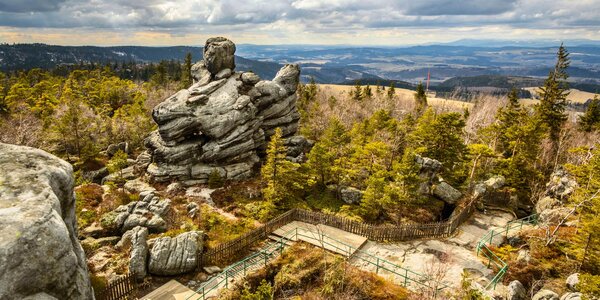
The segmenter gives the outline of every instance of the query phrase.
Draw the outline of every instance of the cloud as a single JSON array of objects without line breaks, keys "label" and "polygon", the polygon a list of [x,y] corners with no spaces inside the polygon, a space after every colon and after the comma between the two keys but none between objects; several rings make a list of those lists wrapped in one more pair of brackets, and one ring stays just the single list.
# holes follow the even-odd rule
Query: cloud
[{"label": "cloud", "polygon": [[58,9],[65,0],[0,0],[0,11],[3,12],[19,13],[30,12],[43,12],[59,10]]},{"label": "cloud", "polygon": [[504,38],[505,33],[516,32],[525,36],[529,33],[546,31],[546,35],[563,33],[569,30],[584,32],[587,38],[600,35],[600,11],[594,8],[600,7],[600,0],[559,0],[555,1],[535,0],[383,0],[375,1],[347,0],[177,0],[0,0],[0,26],[18,30],[33,29],[82,29],[90,31],[141,32],[160,32],[175,35],[233,32],[238,35],[268,37],[278,40],[297,40],[319,36],[327,42],[332,39],[355,41],[357,36],[367,40],[377,32],[385,32],[385,36],[393,36],[394,30],[400,35],[406,32],[426,32],[428,36],[434,36],[429,30],[436,30],[441,38],[446,38],[445,32],[452,29],[473,34],[472,29],[493,31],[502,27],[502,34],[498,33],[498,38]]},{"label": "cloud", "polygon": [[461,1],[449,0],[420,0],[409,3],[406,13],[409,15],[431,16],[454,15],[498,15],[510,11],[514,8],[517,1],[515,0],[465,0]]}]

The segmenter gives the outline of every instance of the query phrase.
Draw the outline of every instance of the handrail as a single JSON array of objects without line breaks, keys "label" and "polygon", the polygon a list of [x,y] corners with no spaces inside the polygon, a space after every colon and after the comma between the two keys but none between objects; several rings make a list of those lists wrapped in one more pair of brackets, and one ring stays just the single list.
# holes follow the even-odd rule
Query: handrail
[{"label": "handrail", "polygon": [[478,242],[476,247],[477,255],[478,257],[481,252],[488,258],[488,269],[492,263],[499,268],[499,270],[485,288],[487,291],[491,286],[494,290],[498,282],[500,282],[509,269],[509,265],[494,253],[488,246],[488,244],[492,244],[493,240],[496,236],[507,236],[510,230],[518,228],[520,231],[524,224],[537,224],[537,214],[532,214],[532,215],[519,219],[508,222],[506,226],[500,230],[493,229],[487,232]]},{"label": "handrail", "polygon": [[[411,283],[415,283],[426,288],[432,289],[435,296],[441,291],[449,286],[443,282],[441,287],[434,288],[425,284],[431,279],[426,275],[415,272],[395,264],[385,259],[376,256],[359,249],[344,242],[329,236],[321,232],[316,232],[306,228],[299,228],[302,230],[313,234],[317,234],[323,249],[325,244],[347,253],[347,258],[355,257],[364,261],[372,265],[376,266],[376,274],[378,274],[380,269],[386,270],[403,278],[405,287]],[[275,243],[267,245],[260,250],[249,256],[227,267],[220,273],[202,284],[195,292],[201,295],[202,300],[206,300],[206,295],[218,287],[225,281],[225,288],[228,288],[229,273],[233,272],[233,277],[243,272],[245,276],[247,270],[251,267],[264,263],[266,266],[268,258],[278,251],[281,253],[293,236],[297,241],[299,236],[311,239],[316,239],[316,237],[303,234],[298,231],[299,227],[295,227],[282,235]],[[340,248],[338,245],[327,242],[325,238],[332,240],[345,248]],[[359,256],[362,255],[375,259],[376,263]],[[252,260],[262,255],[264,256],[264,260]],[[409,277],[409,273],[412,275],[416,275],[417,279]],[[190,295],[186,300],[190,299],[195,295]],[[243,266],[241,270],[236,267]],[[392,267],[386,267],[386,263]],[[400,268],[401,272],[395,271]]]}]

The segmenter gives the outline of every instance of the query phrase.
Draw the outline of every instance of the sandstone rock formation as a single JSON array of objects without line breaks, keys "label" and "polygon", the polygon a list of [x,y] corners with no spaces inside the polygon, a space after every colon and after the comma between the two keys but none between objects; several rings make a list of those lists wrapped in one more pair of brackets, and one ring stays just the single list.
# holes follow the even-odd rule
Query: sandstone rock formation
[{"label": "sandstone rock formation", "polygon": [[124,234],[121,240],[117,245],[118,248],[130,247],[129,266],[129,272],[135,275],[135,278],[139,281],[143,280],[147,273],[148,249],[147,239],[148,237],[148,228],[137,226]]},{"label": "sandstone rock formation", "polygon": [[203,232],[199,231],[189,231],[181,234],[174,238],[168,237],[163,237],[156,239],[150,251],[150,257],[148,265],[148,269],[149,273],[157,275],[175,275],[187,273],[195,269],[198,265],[198,254],[202,251],[203,243]]},{"label": "sandstone rock formation", "polygon": [[[261,80],[257,75],[251,72],[234,72],[235,64],[234,60],[235,46],[232,42],[222,37],[207,39],[204,49],[204,59],[192,67],[193,85],[187,89],[181,90],[155,107],[153,111],[153,119],[158,125],[158,130],[152,133],[144,142],[149,151],[140,155],[135,166],[135,170],[145,170],[153,180],[160,182],[172,180],[206,182],[210,173],[216,170],[225,179],[239,179],[247,177],[252,174],[254,166],[259,162],[259,154],[277,127],[281,127],[284,137],[291,137],[297,132],[299,116],[296,106],[296,89],[299,82],[300,68],[296,65],[286,65],[280,70],[272,81]],[[299,138],[290,142],[300,143]]]},{"label": "sandstone rock formation", "polygon": [[83,250],[77,238],[72,166],[64,161],[41,150],[31,148],[0,143],[0,299],[6,300],[15,299],[90,299],[94,298]]},{"label": "sandstone rock formation", "polygon": [[113,211],[106,214],[102,217],[102,226],[109,230],[118,231],[123,233],[137,226],[147,227],[152,232],[157,233],[166,231],[167,225],[164,219],[170,207],[170,199],[161,200],[153,191],[140,192],[140,200],[131,202],[126,205],[122,205]]}]

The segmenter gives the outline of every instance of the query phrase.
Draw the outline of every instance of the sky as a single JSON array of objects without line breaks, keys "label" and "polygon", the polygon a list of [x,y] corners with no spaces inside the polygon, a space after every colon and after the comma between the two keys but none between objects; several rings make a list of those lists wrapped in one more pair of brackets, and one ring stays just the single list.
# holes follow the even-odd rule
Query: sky
[{"label": "sky", "polygon": [[161,0],[0,0],[0,43],[42,43],[62,45],[140,45],[155,46],[178,45],[202,45],[207,37],[224,35],[237,43],[262,44],[306,44],[387,45],[396,46],[447,42],[463,39],[497,39],[524,40],[547,39],[555,40],[572,39],[585,39],[600,40],[600,0],[368,0],[181,0],[177,1]]}]

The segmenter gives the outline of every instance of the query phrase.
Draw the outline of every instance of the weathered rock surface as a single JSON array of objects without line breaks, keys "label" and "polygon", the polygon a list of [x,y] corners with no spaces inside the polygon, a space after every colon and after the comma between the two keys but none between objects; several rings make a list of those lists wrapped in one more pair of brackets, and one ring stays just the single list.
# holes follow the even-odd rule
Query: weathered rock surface
[{"label": "weathered rock surface", "polygon": [[134,274],[137,280],[143,280],[147,273],[148,249],[147,241],[148,235],[148,229],[144,227],[137,226],[130,230],[125,233],[120,243],[122,248],[124,245],[122,244],[129,244],[131,248],[130,252],[129,271],[130,273]]},{"label": "weathered rock surface", "polygon": [[443,181],[433,186],[433,194],[439,198],[447,203],[451,204],[455,204],[462,196],[461,192],[457,190],[445,181]]},{"label": "weathered rock surface", "polygon": [[532,300],[559,300],[559,296],[555,292],[545,289],[543,289],[539,291],[532,297]]},{"label": "weathered rock surface", "polygon": [[560,168],[553,172],[549,181],[546,186],[546,195],[555,198],[562,200],[566,198],[575,191],[578,185],[576,181],[572,177],[564,168]]},{"label": "weathered rock surface", "polygon": [[6,300],[27,298],[32,299],[94,299],[84,253],[77,237],[72,167],[64,161],[41,150],[27,147],[4,144],[0,144],[0,298]]},{"label": "weathered rock surface", "polygon": [[168,237],[164,237],[156,239],[150,251],[150,257],[148,265],[148,269],[149,273],[157,275],[175,275],[187,273],[195,269],[198,265],[198,253],[202,252],[203,242],[203,232],[199,231],[192,231],[183,233],[174,238]]},{"label": "weathered rock surface", "polygon": [[[144,168],[153,180],[161,182],[170,180],[183,181],[193,180],[198,183],[206,183],[211,172],[216,170],[225,179],[241,179],[250,177],[259,161],[259,154],[277,127],[281,128],[284,137],[292,137],[296,133],[300,116],[296,107],[296,90],[299,80],[300,68],[296,65],[286,65],[280,70],[272,81],[262,81],[253,73],[234,72],[235,64],[234,59],[235,45],[229,40],[220,37],[207,39],[204,51],[204,60],[194,65],[192,69],[193,85],[187,89],[181,90],[155,107],[153,111],[153,119],[158,125],[158,130],[152,133],[144,142],[149,150],[148,154],[137,158],[136,169]],[[291,138],[290,142],[304,144],[303,140]],[[296,151],[301,145],[294,145],[292,151]]]},{"label": "weathered rock surface", "polygon": [[166,199],[162,200],[154,194],[154,191],[149,190],[140,193],[140,200],[131,202],[126,205],[122,205],[113,211],[106,214],[102,217],[102,224],[104,228],[122,232],[125,232],[137,226],[145,227],[154,233],[158,233],[166,231],[167,225],[164,219],[170,207],[170,200]]},{"label": "weathered rock surface", "polygon": [[581,300],[582,298],[582,293],[576,292],[570,292],[563,294],[560,299],[561,300]]},{"label": "weathered rock surface", "polygon": [[566,285],[568,289],[575,292],[579,292],[579,288],[577,286],[579,283],[580,282],[579,277],[579,273],[574,273],[567,277],[566,281]]}]

